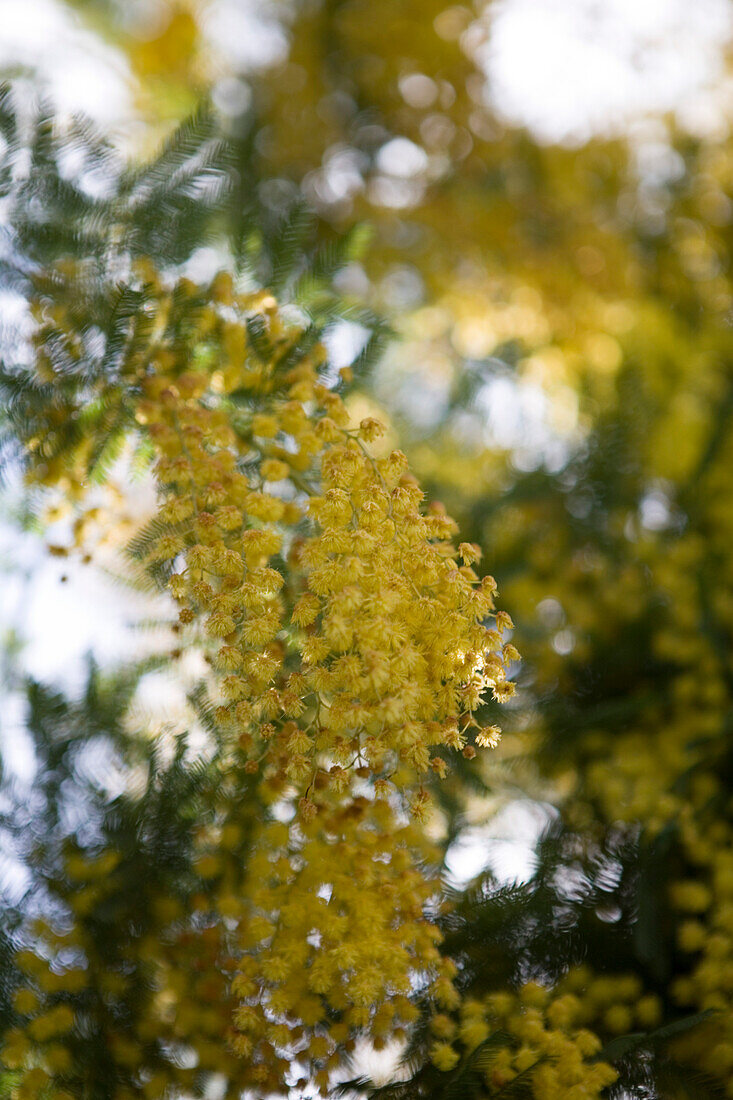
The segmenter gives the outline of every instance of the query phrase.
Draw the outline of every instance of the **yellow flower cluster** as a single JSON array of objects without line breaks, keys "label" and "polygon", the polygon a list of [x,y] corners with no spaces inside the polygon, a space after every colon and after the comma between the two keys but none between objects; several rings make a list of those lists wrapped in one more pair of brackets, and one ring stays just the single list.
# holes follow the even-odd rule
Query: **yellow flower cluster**
[{"label": "yellow flower cluster", "polygon": [[[380,429],[371,419],[352,431],[342,400],[316,382],[313,369],[301,366],[288,374],[284,401],[266,417],[252,417],[252,436],[240,442],[221,407],[209,408],[203,399],[208,378],[190,373],[146,378],[140,411],[162,455],[156,469],[167,494],[159,517],[171,529],[157,539],[148,556],[154,562],[182,563],[168,581],[183,623],[203,621],[205,633],[220,644],[215,661],[222,672],[219,722],[238,736],[241,747],[264,772],[274,796],[292,784],[311,791],[315,778],[341,795],[349,786],[349,770],[361,767],[401,788],[413,788],[416,774],[445,771],[442,757],[431,757],[431,749],[465,749],[472,729],[486,737],[472,716],[488,689],[500,700],[514,693],[506,674],[502,630],[512,622],[504,612],[494,613],[495,584],[490,577],[479,582],[469,563],[478,557],[477,548],[462,543],[458,558],[450,540],[455,525],[441,510],[420,513],[421,494],[398,451],[374,461],[362,443]],[[308,479],[315,458],[321,461],[318,493]],[[306,516],[314,534],[297,537]],[[251,465],[249,475],[238,469],[238,454]],[[301,811],[312,814],[316,804],[305,798]],[[424,802],[418,794],[412,810],[419,814]],[[267,441],[278,433],[284,442]]]},{"label": "yellow flower cluster", "polygon": [[[97,858],[74,851],[65,856],[60,900],[69,905],[59,924],[36,920],[32,928],[32,945],[17,953],[15,962],[22,981],[12,1000],[19,1023],[4,1034],[1,1063],[14,1073],[16,1100],[35,1100],[51,1084],[54,1097],[67,1100],[89,1085],[94,1063],[83,1052],[101,1040],[116,1071],[104,1085],[113,1100],[131,1100],[137,1096],[158,1100],[171,1092],[191,1091],[202,1073],[224,1073],[233,1088],[244,1089],[248,1082],[247,1066],[225,1044],[235,1005],[231,994],[232,946],[221,913],[212,912],[213,898],[203,891],[191,893],[184,903],[171,893],[170,883],[162,883],[154,890],[145,882],[146,904],[135,896],[135,867],[127,867],[121,854],[108,848]],[[102,909],[115,929],[115,945],[110,945],[97,916]],[[242,874],[230,852],[230,869]],[[185,1049],[189,1057],[183,1060],[175,1053]]]},{"label": "yellow flower cluster", "polygon": [[[409,996],[420,985],[438,1006],[454,1008],[453,967],[438,951],[439,932],[424,911],[438,891],[421,825],[431,810],[425,776],[447,774],[449,749],[470,757],[499,740],[499,727],[482,728],[474,716],[488,694],[501,702],[514,693],[505,666],[519,655],[502,637],[512,620],[495,606],[496,583],[471,569],[481,554],[476,545],[452,542],[457,527],[439,505],[428,507],[401,451],[375,456],[369,447],[383,432],[373,417],[353,426],[342,398],[319,379],[325,353],[320,346],[300,352],[302,333],[267,294],[236,296],[226,276],[212,283],[207,310],[192,315],[193,340],[170,337],[170,310],[194,290],[186,283],[158,302],[150,359],[125,382],[135,401],[135,419],[154,446],[161,505],[155,520],[133,545],[147,570],[167,587],[179,607],[178,650],[201,645],[212,663],[213,712],[225,764],[270,812],[250,833],[245,882],[232,883],[226,912],[237,921],[233,1048],[242,1056],[247,1084],[263,1092],[277,1089],[294,1058],[323,1091],[354,1035],[368,1031],[377,1042],[401,1034],[418,1013]],[[198,869],[203,878],[219,876],[221,855],[203,851]]]},{"label": "yellow flower cluster", "polygon": [[[678,928],[678,947],[691,961],[689,973],[675,979],[672,988],[673,998],[680,1006],[715,1013],[700,1037],[691,1037],[685,1047],[705,1071],[724,1080],[727,1086],[727,1095],[733,1097],[733,831],[728,820],[700,815],[702,820],[686,813],[682,829],[684,848],[694,870],[694,877],[672,883],[671,902],[681,918]],[[709,793],[714,793],[715,784],[709,784]]]},{"label": "yellow flower cluster", "polygon": [[[297,817],[288,825],[275,820],[260,829],[250,867],[251,919],[243,924],[242,944],[246,951],[235,986],[245,1001],[236,1016],[238,1050],[252,1062],[253,1080],[270,1087],[284,1050],[305,1047],[323,1088],[338,1041],[370,1025],[378,1036],[414,1014],[407,997],[417,970],[432,976],[436,998],[453,996],[436,945],[437,929],[423,918],[423,906],[436,887],[413,863],[420,835],[401,819],[400,804],[419,822],[427,816],[429,798],[420,776],[446,773],[445,749],[476,755],[473,744],[495,744],[499,731],[482,729],[473,717],[488,690],[499,700],[513,694],[504,663],[517,652],[501,642],[510,617],[494,610],[495,583],[471,570],[480,552],[470,544],[452,545],[455,526],[440,508],[421,511],[422,495],[399,451],[375,460],[367,446],[382,430],[373,418],[352,429],[342,399],[317,381],[316,363],[302,361],[279,378],[275,365],[231,367],[226,390],[266,396],[265,409],[237,425],[224,401],[213,399],[209,375],[176,369],[164,354],[157,372],[145,379],[139,411],[160,455],[155,471],[165,491],[159,519],[166,525],[146,553],[150,564],[170,568],[169,588],[180,606],[179,619],[215,642],[221,699],[215,717],[251,774],[259,775],[265,802],[297,802]],[[316,1025],[337,1012],[336,1029],[321,1034]],[[271,302],[266,313],[271,335],[281,323]]]},{"label": "yellow flower cluster", "polygon": [[558,1020],[563,1012],[575,1022],[613,1036],[639,1030],[647,1030],[659,1026],[662,1016],[662,1006],[659,997],[654,994],[644,994],[641,980],[634,974],[595,975],[589,967],[579,966],[570,971],[559,984],[553,1010]]},{"label": "yellow flower cluster", "polygon": [[234,1049],[250,1062],[252,1079],[263,1089],[278,1087],[276,1068],[296,1056],[303,1076],[327,1091],[330,1071],[338,1065],[354,1036],[367,1029],[375,1041],[404,1037],[406,1028],[419,1014],[410,997],[418,972],[431,986],[434,1001],[453,1005],[458,998],[451,983],[453,967],[439,958],[437,928],[423,917],[423,908],[437,887],[415,864],[414,853],[422,848],[418,826],[400,821],[387,801],[355,798],[329,810],[322,802],[318,817],[297,826],[267,824],[258,835],[245,892],[248,915],[237,938],[245,953],[239,960],[232,990],[243,1000],[235,1015]]},{"label": "yellow flower cluster", "polygon": [[462,1002],[458,1017],[439,1015],[432,1018],[431,1028],[435,1037],[429,1056],[436,1068],[447,1071],[455,1067],[461,1058],[486,1044],[479,1064],[491,1095],[498,1094],[522,1074],[537,1100],[596,1100],[617,1077],[615,1069],[596,1058],[602,1045],[597,1035],[581,1026],[582,1002],[571,994],[558,995],[534,983],[528,983],[516,993],[506,992],[492,994],[483,1001],[469,999]]},{"label": "yellow flower cluster", "polygon": [[[367,1025],[376,1045],[402,1036],[418,1015],[406,969],[415,975],[440,974],[432,989],[437,1004],[455,1005],[451,964],[440,964],[435,928],[422,917],[422,906],[435,887],[413,863],[416,850],[430,855],[416,824],[396,819],[387,801],[345,807],[340,839],[324,846],[313,822],[303,828],[299,870],[293,874],[287,826],[271,823],[252,837],[252,809],[235,802],[243,787],[224,778],[220,825],[200,829],[193,869],[200,882],[180,900],[164,882],[146,899],[143,931],[133,931],[142,914],[140,899],[130,899],[132,872],[110,848],[97,858],[71,852],[64,861],[63,881],[74,886],[61,927],[38,921],[33,930],[33,946],[15,957],[23,982],[13,1002],[21,1021],[5,1035],[2,1063],[19,1072],[18,1100],[30,1100],[41,1076],[66,1096],[75,1094],[84,1078],[78,1027],[85,1027],[90,1001],[99,998],[93,1021],[120,1073],[113,1100],[140,1095],[158,1100],[170,1091],[189,1091],[200,1073],[225,1074],[231,1089],[278,1092],[295,1061],[303,1078],[327,1088],[330,1075]],[[114,914],[117,944],[113,953],[98,932],[99,908]],[[272,990],[266,1005],[253,991]],[[60,961],[74,956],[73,967]],[[187,1050],[184,1062],[175,1051]]]}]

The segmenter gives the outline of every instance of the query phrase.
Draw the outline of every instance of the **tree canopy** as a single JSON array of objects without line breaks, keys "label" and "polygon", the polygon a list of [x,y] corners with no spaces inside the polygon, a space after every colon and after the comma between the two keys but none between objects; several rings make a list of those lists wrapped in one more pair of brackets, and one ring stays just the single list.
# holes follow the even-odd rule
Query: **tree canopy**
[{"label": "tree canopy", "polygon": [[[727,125],[695,133],[672,116],[568,146],[506,124],[487,93],[484,63],[493,10],[406,0],[327,0],[260,8],[280,46],[260,66],[215,59],[209,5],[162,4],[156,21],[108,0],[66,6],[128,60],[142,136],[131,156],[117,139],[10,78],[0,98],[3,280],[29,321],[3,333],[1,449],[16,518],[70,567],[113,572],[123,591],[148,593],[156,639],[147,656],[110,667],[91,657],[82,693],[29,676],[17,645],[6,646],[6,692],[21,701],[33,759],[31,782],[2,773],[2,830],[22,886],[6,906],[0,931],[1,1094],[20,1099],[316,1096],[667,1100],[733,1097],[733,692],[731,163]],[[532,814],[531,869],[502,871],[491,835]],[[139,701],[164,682],[177,688],[160,722]],[[466,836],[483,848],[478,876],[455,874]],[[157,503],[136,511],[130,500],[142,483]]]}]

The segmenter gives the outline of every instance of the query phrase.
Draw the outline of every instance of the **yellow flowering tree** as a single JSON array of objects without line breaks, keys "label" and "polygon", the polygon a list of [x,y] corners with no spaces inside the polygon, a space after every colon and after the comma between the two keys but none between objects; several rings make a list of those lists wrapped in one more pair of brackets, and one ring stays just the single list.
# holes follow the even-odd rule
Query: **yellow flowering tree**
[{"label": "yellow flowering tree", "polygon": [[[517,652],[501,638],[512,619],[495,608],[496,583],[471,569],[481,552],[473,544],[453,544],[455,526],[440,506],[427,510],[401,451],[374,452],[383,428],[373,417],[353,424],[340,393],[350,369],[330,381],[316,323],[297,310],[288,315],[267,291],[239,291],[227,272],[203,286],[158,275],[137,235],[157,232],[146,204],[160,201],[161,182],[179,146],[184,187],[206,180],[211,168],[185,130],[150,168],[122,182],[108,212],[106,255],[98,270],[67,255],[31,274],[35,354],[29,369],[19,365],[5,375],[10,411],[31,482],[70,503],[82,524],[99,514],[88,489],[124,446],[151,462],[161,507],[129,546],[144,575],[167,588],[179,609],[171,630],[175,656],[196,646],[212,667],[195,700],[216,751],[217,775],[195,843],[181,821],[184,868],[221,890],[221,903],[158,883],[128,967],[101,966],[94,928],[105,904],[118,911],[119,869],[137,857],[103,834],[86,854],[69,837],[61,841],[54,886],[60,910],[33,925],[35,940],[16,959],[24,975],[12,1004],[25,1026],[11,1028],[4,1049],[21,1097],[57,1085],[66,1095],[87,1087],[88,1059],[77,1052],[86,1030],[109,1043],[122,1095],[132,1086],[154,1095],[201,1072],[211,1060],[210,1033],[220,1034],[223,1069],[238,1055],[231,1088],[282,1089],[293,1062],[323,1091],[357,1035],[397,1037],[419,1014],[410,996],[416,987],[438,1007],[455,1005],[454,965],[439,952],[439,888],[434,855],[422,829],[431,805],[425,776],[444,777],[452,749],[469,757],[495,742],[498,730],[481,728],[476,716],[487,692],[500,701],[514,693],[506,668]],[[169,971],[179,949],[193,938],[211,1012],[201,1038],[186,1015],[185,989]],[[128,987],[139,985],[138,964],[155,990],[137,1006],[137,1019],[117,1028],[104,995],[121,998],[129,1014]],[[11,174],[11,200],[20,216],[40,183]],[[170,226],[158,259],[181,260],[180,227]],[[125,281],[105,287],[103,265],[125,273]],[[57,973],[62,943],[79,961]],[[101,211],[96,206],[76,225],[84,248],[84,218],[96,226]],[[230,867],[219,848],[226,836],[236,851]],[[156,1008],[172,1025],[153,1035]],[[120,246],[113,227],[132,219]],[[177,1072],[186,1056],[193,1058],[194,1075]]]},{"label": "yellow flowering tree", "polygon": [[[16,850],[36,877],[3,931],[3,1088],[19,1097],[249,1095],[373,1090],[379,1097],[723,1097],[732,1089],[730,643],[730,171],[726,145],[668,131],[674,171],[651,184],[622,140],[559,149],[498,123],[484,97],[479,60],[489,21],[465,6],[351,3],[292,5],[289,56],[253,83],[255,110],[220,122],[205,112],[171,136],[159,157],[132,169],[83,125],[31,124],[4,95],[2,197],[9,212],[11,285],[30,304],[32,338],[11,340],[2,380],[8,413],[2,443],[27,470],[29,497],[72,515],[73,542],[51,552],[94,559],[95,543],[126,542],[126,579],[167,593],[165,640],[151,665],[106,677],[93,670],[82,702],[23,683],[37,759],[38,813],[30,816],[10,784]],[[512,888],[486,872],[465,890],[447,886],[445,864],[464,824],[519,796],[547,808],[528,883]],[[147,109],[158,119],[182,113],[209,79],[195,6],[175,5],[153,35],[125,40]],[[176,675],[193,653],[204,662],[175,737],[132,728],[136,686],[154,664]],[[485,413],[498,382],[518,405],[529,388],[544,393],[555,451],[533,453],[529,430],[510,447],[486,442]],[[157,510],[131,532],[107,476],[112,467],[155,483]],[[123,767],[126,793],[114,798],[84,770],[95,738]],[[327,350],[344,319],[362,326],[363,348],[339,374]],[[381,1089],[362,1072],[364,1048],[402,1060]],[[386,306],[400,349],[372,370],[387,327],[358,297]],[[503,603],[513,611],[524,659],[517,699],[508,667],[519,659]],[[375,227],[372,253],[361,255],[362,231],[340,232],[365,214]],[[418,397],[425,386],[440,410],[426,429]],[[199,275],[203,245],[216,247],[218,274]],[[85,806],[85,829],[58,811],[71,798]]]}]

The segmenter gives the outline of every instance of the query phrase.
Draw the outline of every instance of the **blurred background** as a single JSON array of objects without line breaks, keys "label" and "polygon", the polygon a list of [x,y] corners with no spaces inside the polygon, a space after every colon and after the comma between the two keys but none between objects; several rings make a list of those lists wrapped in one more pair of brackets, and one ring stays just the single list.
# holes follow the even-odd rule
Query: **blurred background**
[{"label": "blurred background", "polygon": [[[142,164],[202,101],[210,100],[230,147],[231,212],[176,265],[193,280],[208,280],[237,253],[237,210],[257,209],[265,240],[307,207],[316,244],[356,235],[362,244],[334,275],[334,290],[349,307],[325,329],[333,371],[369,349],[379,353],[349,399],[355,415],[379,415],[433,499],[443,501],[466,537],[484,546],[484,567],[495,575],[523,657],[502,747],[446,784],[435,834],[444,848],[446,882],[456,889],[485,874],[493,892],[523,882],[557,922],[552,967],[528,932],[512,941],[514,973],[559,976],[572,964],[631,983],[596,993],[587,1019],[609,1044],[616,1037],[693,1018],[703,1025],[652,1064],[651,1040],[628,1071],[623,1097],[730,1096],[733,1073],[732,697],[733,345],[730,248],[733,223],[733,6],[729,0],[499,0],[451,5],[439,0],[119,0],[4,0],[0,6],[0,67],[29,118],[43,99],[61,129],[79,114],[93,119],[119,158]],[[1,532],[7,697],[0,721],[6,776],[7,856],[0,883],[21,924],[35,886],[12,809],[46,769],[27,684],[75,701],[89,691],[90,656],[96,673],[157,652],[165,635],[166,603],[119,587],[120,545],[153,508],[154,489],[121,473],[112,488],[127,517],[90,550],[63,511],[33,512],[11,463]],[[169,734],[187,724],[186,691],[201,672],[194,660],[177,678],[147,670],[118,701],[128,725]],[[130,786],[132,773],[99,747],[73,779],[109,801]],[[10,280],[0,296],[6,363],[22,357],[31,322],[23,292]],[[59,176],[102,200],[114,185],[114,172],[85,162],[73,144],[58,162]],[[62,830],[83,845],[84,813],[75,793]],[[0,239],[4,259],[15,246],[9,228]],[[392,335],[374,342],[373,317]],[[92,560],[65,553],[76,540]],[[676,1066],[667,1086],[659,1066]],[[647,1018],[633,1015],[643,993]]]}]

